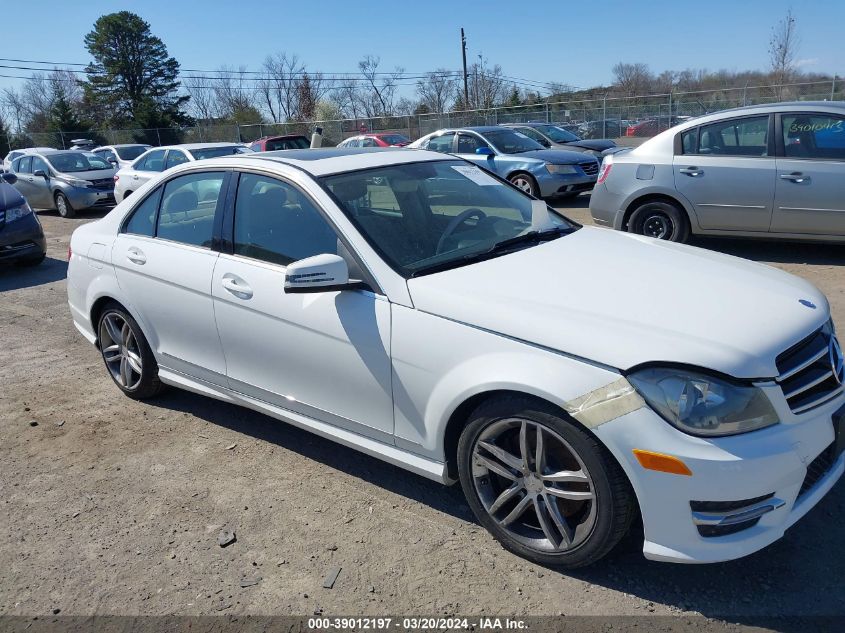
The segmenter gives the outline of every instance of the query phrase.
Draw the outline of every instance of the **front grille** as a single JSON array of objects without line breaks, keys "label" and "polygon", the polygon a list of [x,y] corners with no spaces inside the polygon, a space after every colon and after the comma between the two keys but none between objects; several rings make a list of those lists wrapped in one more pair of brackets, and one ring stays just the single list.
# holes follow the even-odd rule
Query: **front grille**
[{"label": "front grille", "polygon": [[777,357],[776,361],[779,374],[777,380],[792,412],[796,414],[802,413],[828,402],[843,392],[842,378],[845,370],[838,361],[839,347],[830,322],[810,336]]},{"label": "front grille", "polygon": [[585,174],[590,175],[595,175],[599,172],[599,167],[598,162],[594,161],[589,162],[584,162],[579,164],[579,167],[583,170]]},{"label": "front grille", "polygon": [[835,462],[835,445],[833,442],[809,464],[805,477],[798,495],[799,499],[813,488],[828,472],[833,466]]}]

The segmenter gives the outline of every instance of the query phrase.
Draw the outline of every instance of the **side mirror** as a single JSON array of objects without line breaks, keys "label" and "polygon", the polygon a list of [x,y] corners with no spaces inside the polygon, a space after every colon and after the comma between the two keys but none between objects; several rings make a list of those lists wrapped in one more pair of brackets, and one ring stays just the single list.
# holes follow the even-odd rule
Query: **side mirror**
[{"label": "side mirror", "polygon": [[7,183],[11,185],[15,184],[18,179],[16,174],[11,172],[5,172],[0,174],[0,178]]},{"label": "side mirror", "polygon": [[369,288],[365,283],[357,280],[350,280],[348,266],[345,260],[336,254],[321,254],[296,261],[287,266],[284,287],[285,293],[312,293],[364,289]]},{"label": "side mirror", "polygon": [[46,173],[43,169],[38,169],[33,172],[33,176],[38,177],[46,178],[48,177]]},{"label": "side mirror", "polygon": [[108,162],[116,165],[118,162],[116,158],[112,156],[111,156],[107,158]]},{"label": "side mirror", "polygon": [[491,159],[495,155],[493,151],[488,147],[480,147],[475,150],[475,155],[486,156]]}]

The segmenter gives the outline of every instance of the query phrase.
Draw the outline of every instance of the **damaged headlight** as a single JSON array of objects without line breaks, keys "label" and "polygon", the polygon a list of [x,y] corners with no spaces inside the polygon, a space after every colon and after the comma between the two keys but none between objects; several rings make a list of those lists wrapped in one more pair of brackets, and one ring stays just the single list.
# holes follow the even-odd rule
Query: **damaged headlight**
[{"label": "damaged headlight", "polygon": [[752,385],[729,381],[702,372],[680,368],[664,367],[652,367],[635,372],[628,376],[629,381],[652,408],[672,425],[685,432],[703,436],[725,436],[752,431],[776,424],[779,420],[770,402],[762,390]]}]

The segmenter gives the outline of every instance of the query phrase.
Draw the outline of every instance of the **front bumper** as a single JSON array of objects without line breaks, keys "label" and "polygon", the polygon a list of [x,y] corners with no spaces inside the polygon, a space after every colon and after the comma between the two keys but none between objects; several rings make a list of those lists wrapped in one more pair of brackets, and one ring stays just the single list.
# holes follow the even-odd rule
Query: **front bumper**
[{"label": "front bumper", "polygon": [[116,204],[113,188],[107,189],[98,189],[86,187],[82,187],[69,186],[61,189],[63,193],[67,196],[73,209],[80,210],[95,207],[110,207]]},{"label": "front bumper", "polygon": [[597,179],[597,175],[577,174],[551,174],[547,172],[544,174],[535,174],[540,190],[540,196],[544,198],[551,198],[557,196],[587,191],[593,188]]},{"label": "front bumper", "polygon": [[[751,433],[721,438],[699,438],[684,434],[667,423],[649,408],[645,407],[599,426],[593,430],[616,457],[628,476],[637,495],[645,529],[644,556],[653,560],[689,563],[708,563],[735,559],[754,553],[777,540],[826,495],[845,471],[845,453],[825,463],[822,471],[818,466],[822,456],[834,442],[833,414],[845,404],[845,397],[839,397],[832,402],[800,417],[800,421],[781,424]],[[692,476],[682,476],[644,469],[633,455],[634,448],[669,454],[682,460],[692,472]],[[715,531],[702,525],[713,525],[714,519],[731,515],[734,523],[743,523],[738,531]],[[751,511],[746,517],[736,516],[742,511]],[[760,511],[764,505],[774,506]]]},{"label": "front bumper", "polygon": [[0,224],[0,261],[7,262],[39,258],[46,253],[46,240],[40,223],[35,213],[30,213],[14,221]]}]

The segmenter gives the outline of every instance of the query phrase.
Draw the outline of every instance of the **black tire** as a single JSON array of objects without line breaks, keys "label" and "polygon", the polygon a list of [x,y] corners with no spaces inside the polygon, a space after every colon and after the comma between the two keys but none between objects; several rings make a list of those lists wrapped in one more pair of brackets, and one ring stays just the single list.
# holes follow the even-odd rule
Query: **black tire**
[{"label": "black tire", "polygon": [[637,207],[631,215],[628,224],[628,231],[634,233],[675,242],[684,242],[688,239],[690,231],[690,225],[685,211],[675,203],[663,200],[653,200],[645,203]]},{"label": "black tire", "polygon": [[[110,376],[123,393],[131,398],[140,400],[156,396],[165,388],[159,379],[157,363],[148,343],[139,326],[135,320],[123,307],[116,303],[108,303],[100,313],[97,324],[98,344],[105,364]],[[131,330],[135,345],[128,344],[120,350],[121,355],[126,348],[132,348],[133,353],[141,359],[141,372],[135,371],[131,380],[127,381],[128,386],[121,383],[113,370],[113,366],[107,358],[107,351],[113,341],[107,339],[108,335],[105,321],[111,317],[115,317],[127,325]],[[137,383],[134,374],[139,376]]]},{"label": "black tire", "polygon": [[64,218],[71,218],[75,217],[76,213],[66,196],[61,192],[57,192],[55,195],[55,200],[56,208],[60,216]]},{"label": "black tire", "polygon": [[42,254],[36,257],[25,259],[19,260],[16,264],[21,267],[32,267],[40,265],[46,257],[46,253],[42,253]]},{"label": "black tire", "polygon": [[[520,396],[501,396],[485,401],[473,413],[459,440],[458,447],[458,469],[460,482],[467,500],[479,522],[508,550],[538,564],[570,569],[593,564],[611,551],[628,531],[637,509],[634,493],[624,472],[609,452],[598,440],[556,408],[539,400]],[[534,428],[534,449],[530,447],[530,430],[527,434],[528,455],[537,450],[537,435],[544,435],[543,447],[550,452],[542,466],[527,466],[522,476],[516,471],[514,484],[485,466],[476,450],[480,440],[493,430],[513,423]],[[568,448],[588,481],[574,484],[539,483],[541,492],[536,491],[536,478],[530,483],[531,469],[572,470],[562,463],[551,464],[555,439],[564,439],[558,446]],[[549,500],[556,506],[555,512],[571,530],[569,543],[562,539],[556,550],[551,539],[544,540],[538,508],[545,508],[546,525],[552,516]],[[587,501],[561,501],[546,494],[549,486],[555,487],[559,485],[578,486],[593,496]],[[543,497],[543,501],[534,501],[511,524],[512,530],[499,523],[507,519],[493,518],[485,503],[496,513],[511,515],[526,497],[531,497],[529,486],[535,487],[534,497]],[[520,482],[523,487],[499,509],[493,509],[507,490]],[[584,518],[589,519],[590,523],[576,523]]]},{"label": "black tire", "polygon": [[132,192],[133,191],[129,190],[125,192],[122,199],[124,200],[128,198],[132,193]]},{"label": "black tire", "polygon": [[515,186],[534,197],[539,198],[540,194],[539,187],[534,177],[527,173],[523,172],[518,172],[508,176],[508,181]]}]

